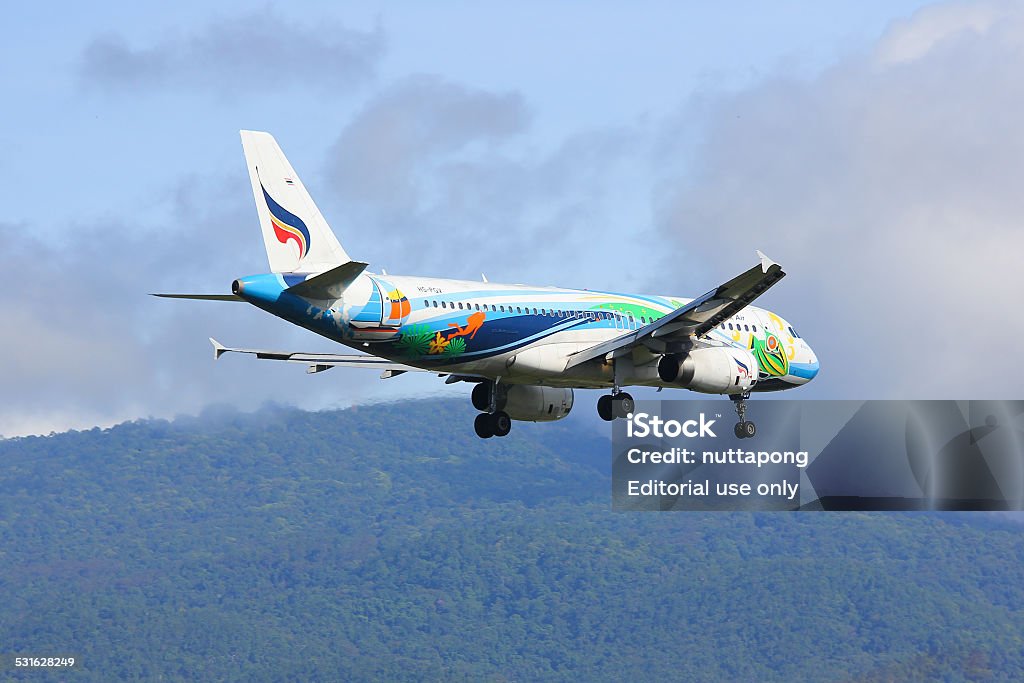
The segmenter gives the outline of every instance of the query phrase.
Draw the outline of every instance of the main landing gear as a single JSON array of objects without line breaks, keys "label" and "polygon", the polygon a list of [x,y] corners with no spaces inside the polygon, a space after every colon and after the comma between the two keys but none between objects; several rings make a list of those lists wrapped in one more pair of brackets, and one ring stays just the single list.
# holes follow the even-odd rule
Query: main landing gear
[{"label": "main landing gear", "polygon": [[753,437],[756,433],[756,426],[753,422],[745,420],[746,408],[745,400],[750,397],[749,391],[744,393],[736,395],[730,395],[729,398],[733,401],[735,409],[739,418],[739,422],[735,425],[734,430],[736,437],[741,439]]},{"label": "main landing gear", "polygon": [[635,403],[631,395],[615,388],[611,395],[604,395],[600,397],[597,403],[597,410],[600,417],[606,421],[611,421],[616,418],[624,418],[634,411]]},{"label": "main landing gear", "polygon": [[474,425],[475,432],[481,438],[485,439],[494,436],[502,437],[507,435],[511,429],[511,419],[508,414],[503,411],[498,411],[494,413],[481,413],[475,418]]},{"label": "main landing gear", "polygon": [[474,407],[483,412],[476,417],[474,423],[474,430],[479,437],[485,439],[495,436],[502,437],[510,433],[512,421],[508,413],[496,409],[497,395],[497,387],[494,382],[487,380],[477,383],[472,392],[471,397]]}]

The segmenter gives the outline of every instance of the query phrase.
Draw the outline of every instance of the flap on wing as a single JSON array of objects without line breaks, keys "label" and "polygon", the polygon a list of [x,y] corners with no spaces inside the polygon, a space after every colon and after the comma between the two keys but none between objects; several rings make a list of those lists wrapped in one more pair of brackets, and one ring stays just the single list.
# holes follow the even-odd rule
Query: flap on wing
[{"label": "flap on wing", "polygon": [[324,299],[337,299],[367,267],[367,263],[355,261],[351,261],[314,276],[289,288],[288,292],[305,298]]},{"label": "flap on wing", "polygon": [[581,351],[571,356],[566,369],[620,350],[631,348],[648,340],[698,337],[706,333],[747,306],[786,275],[780,266],[758,251],[759,264],[682,307],[639,329]]}]

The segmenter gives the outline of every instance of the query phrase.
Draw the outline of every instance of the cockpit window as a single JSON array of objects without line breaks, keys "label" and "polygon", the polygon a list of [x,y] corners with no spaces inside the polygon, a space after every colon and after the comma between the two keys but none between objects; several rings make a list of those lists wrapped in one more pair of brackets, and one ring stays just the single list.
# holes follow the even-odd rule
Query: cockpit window
[{"label": "cockpit window", "polygon": [[787,329],[790,335],[791,336],[795,338],[800,338],[800,337],[792,326],[789,326]]}]

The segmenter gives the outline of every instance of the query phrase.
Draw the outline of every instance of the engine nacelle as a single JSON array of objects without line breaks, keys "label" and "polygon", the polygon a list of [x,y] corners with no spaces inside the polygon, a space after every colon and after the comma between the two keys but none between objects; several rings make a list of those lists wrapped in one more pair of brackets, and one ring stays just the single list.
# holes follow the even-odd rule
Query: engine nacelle
[{"label": "engine nacelle", "polygon": [[757,381],[758,366],[755,358],[749,351],[730,347],[711,347],[692,350],[685,354],[663,356],[658,365],[659,376],[664,382],[702,393],[723,394],[736,394],[748,391]]},{"label": "engine nacelle", "polygon": [[500,385],[496,405],[497,409],[506,412],[513,420],[540,422],[559,420],[568,415],[572,408],[574,400],[572,389],[524,385]]}]

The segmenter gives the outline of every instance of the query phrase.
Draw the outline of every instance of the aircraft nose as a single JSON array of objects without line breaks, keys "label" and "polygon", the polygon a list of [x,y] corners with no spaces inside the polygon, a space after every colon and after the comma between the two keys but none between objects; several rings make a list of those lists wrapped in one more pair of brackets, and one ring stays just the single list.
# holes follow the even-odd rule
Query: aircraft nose
[{"label": "aircraft nose", "polygon": [[810,361],[808,371],[808,381],[814,379],[820,370],[820,365],[817,356],[808,345],[809,359]]}]

